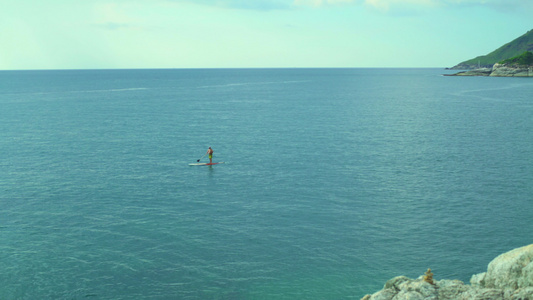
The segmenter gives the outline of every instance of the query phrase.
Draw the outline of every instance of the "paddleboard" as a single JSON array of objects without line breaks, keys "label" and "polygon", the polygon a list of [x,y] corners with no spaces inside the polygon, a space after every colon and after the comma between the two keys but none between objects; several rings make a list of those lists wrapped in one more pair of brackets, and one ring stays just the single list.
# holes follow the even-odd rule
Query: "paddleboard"
[{"label": "paddleboard", "polygon": [[226,163],[224,162],[219,162],[215,163],[190,163],[189,166],[208,166],[213,165]]}]

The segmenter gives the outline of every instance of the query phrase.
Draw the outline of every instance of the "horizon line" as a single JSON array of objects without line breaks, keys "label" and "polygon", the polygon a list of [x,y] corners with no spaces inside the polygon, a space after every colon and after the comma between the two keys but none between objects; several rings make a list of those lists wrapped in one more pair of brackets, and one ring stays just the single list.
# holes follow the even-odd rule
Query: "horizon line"
[{"label": "horizon line", "polygon": [[258,69],[256,70],[265,69],[442,69],[446,70],[451,68],[447,67],[195,67],[159,68],[155,67],[153,68],[68,68],[46,69],[48,68],[40,69],[0,69],[0,72],[17,71],[102,71],[125,70],[232,70],[247,70]]}]

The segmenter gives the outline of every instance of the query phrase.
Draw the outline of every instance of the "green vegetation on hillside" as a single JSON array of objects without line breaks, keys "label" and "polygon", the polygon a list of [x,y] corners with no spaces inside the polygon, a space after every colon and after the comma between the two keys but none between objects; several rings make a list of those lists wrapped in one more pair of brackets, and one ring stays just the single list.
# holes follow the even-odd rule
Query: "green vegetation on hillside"
[{"label": "green vegetation on hillside", "polygon": [[533,65],[533,53],[528,51],[527,51],[522,54],[499,62],[500,64],[513,65],[525,65],[530,66],[528,65]]},{"label": "green vegetation on hillside", "polygon": [[526,51],[533,51],[533,30],[530,30],[525,34],[514,40],[506,44],[492,52],[486,55],[477,57],[463,62],[452,68],[454,69],[470,69],[479,67],[492,67],[495,63],[520,55]]}]

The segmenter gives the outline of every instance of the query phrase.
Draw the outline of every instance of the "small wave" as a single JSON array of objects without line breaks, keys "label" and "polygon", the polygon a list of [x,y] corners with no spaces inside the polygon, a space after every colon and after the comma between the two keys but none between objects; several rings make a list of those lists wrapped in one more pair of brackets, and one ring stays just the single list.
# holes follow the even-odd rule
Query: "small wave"
[{"label": "small wave", "polygon": [[135,91],[142,90],[147,90],[150,88],[139,87],[137,88],[131,88],[113,89],[91,90],[84,90],[62,91],[57,91],[35,92],[30,92],[12,93],[8,93],[2,95],[4,96],[14,96],[37,95],[42,95],[65,94],[88,93],[94,93],[117,92]]},{"label": "small wave", "polygon": [[220,88],[229,87],[242,86],[259,85],[263,85],[282,84],[299,83],[303,82],[307,82],[309,80],[296,80],[292,81],[275,81],[255,82],[231,83],[216,85],[210,85],[200,86],[196,87],[199,89],[210,88]]},{"label": "small wave", "polygon": [[108,91],[113,91],[113,92],[117,91],[121,92],[119,91],[129,91],[142,90],[146,90],[149,88],[127,88],[123,89],[112,89]]},{"label": "small wave", "polygon": [[137,88],[130,88],[112,89],[94,90],[75,91],[71,91],[68,93],[90,93],[109,92],[119,92],[132,91],[143,90],[147,90],[148,88],[139,87]]}]

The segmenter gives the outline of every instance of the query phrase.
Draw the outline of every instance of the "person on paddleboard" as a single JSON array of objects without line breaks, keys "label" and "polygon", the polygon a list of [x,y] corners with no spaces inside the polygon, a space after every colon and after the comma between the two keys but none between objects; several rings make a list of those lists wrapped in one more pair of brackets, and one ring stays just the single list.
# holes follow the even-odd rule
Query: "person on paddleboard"
[{"label": "person on paddleboard", "polygon": [[207,151],[208,156],[210,161],[211,164],[212,162],[213,152],[214,152],[212,148],[210,146],[209,149]]}]

